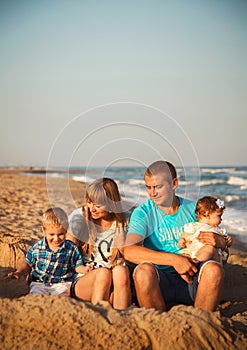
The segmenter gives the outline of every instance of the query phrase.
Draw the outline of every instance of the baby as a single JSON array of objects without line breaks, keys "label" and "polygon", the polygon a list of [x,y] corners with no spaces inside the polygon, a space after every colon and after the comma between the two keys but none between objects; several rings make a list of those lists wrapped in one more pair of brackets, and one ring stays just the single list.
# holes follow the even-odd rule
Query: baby
[{"label": "baby", "polygon": [[[184,232],[181,236],[178,242],[178,245],[183,248],[182,253],[183,255],[187,255],[201,262],[209,260],[213,260],[222,263],[226,262],[228,255],[228,251],[227,247],[231,245],[231,238],[226,234],[226,230],[217,226],[222,222],[222,216],[225,208],[224,201],[215,198],[210,196],[206,196],[198,200],[195,210],[198,222],[193,222],[189,223],[184,226]],[[197,238],[200,232],[213,232],[217,234],[221,235],[225,238],[226,242],[226,247],[224,251],[221,249],[213,247],[209,245],[205,245],[198,240]]]}]

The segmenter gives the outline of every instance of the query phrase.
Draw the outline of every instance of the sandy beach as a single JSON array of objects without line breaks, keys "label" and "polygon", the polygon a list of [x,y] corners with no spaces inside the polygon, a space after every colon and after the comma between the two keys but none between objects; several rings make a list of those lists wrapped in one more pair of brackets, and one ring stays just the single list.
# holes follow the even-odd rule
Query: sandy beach
[{"label": "sandy beach", "polygon": [[230,251],[230,256],[225,267],[225,284],[221,302],[217,310],[212,313],[191,307],[180,305],[174,306],[167,312],[160,312],[138,308],[133,306],[123,311],[115,311],[110,304],[103,302],[96,306],[69,298],[42,296],[34,297],[28,294],[28,288],[24,279],[19,282],[5,278],[9,271],[13,271],[24,258],[27,247],[41,237],[40,223],[43,211],[51,206],[51,202],[62,207],[68,214],[76,207],[81,206],[84,202],[84,185],[70,179],[56,178],[49,177],[49,194],[47,188],[46,177],[28,176],[17,171],[1,170],[0,175],[0,187],[1,191],[0,204],[0,310],[0,337],[1,349],[146,349],[225,349],[247,349],[247,250],[234,236],[234,243]]}]

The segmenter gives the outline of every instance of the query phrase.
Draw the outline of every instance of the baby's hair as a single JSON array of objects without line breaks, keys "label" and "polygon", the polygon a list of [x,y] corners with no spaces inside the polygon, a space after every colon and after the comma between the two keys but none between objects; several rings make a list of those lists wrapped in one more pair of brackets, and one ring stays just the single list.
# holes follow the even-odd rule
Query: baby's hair
[{"label": "baby's hair", "polygon": [[42,219],[42,226],[45,227],[49,225],[56,226],[62,226],[66,231],[68,228],[68,217],[64,210],[58,207],[53,207],[55,208],[50,208],[44,212]]},{"label": "baby's hair", "polygon": [[217,203],[218,199],[214,197],[208,196],[206,196],[198,200],[196,207],[196,210],[195,210],[197,218],[198,219],[205,216],[209,213],[215,212],[221,213],[224,211],[225,207],[223,204],[223,206],[219,206]]}]

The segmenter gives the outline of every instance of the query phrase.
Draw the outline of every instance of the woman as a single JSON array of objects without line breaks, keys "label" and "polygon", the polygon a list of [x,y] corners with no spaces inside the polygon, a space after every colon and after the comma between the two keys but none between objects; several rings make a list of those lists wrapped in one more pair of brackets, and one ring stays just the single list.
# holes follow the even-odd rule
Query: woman
[{"label": "woman", "polygon": [[131,297],[130,282],[128,268],[125,266],[122,254],[125,238],[125,233],[127,229],[127,217],[122,213],[121,199],[117,185],[111,178],[101,178],[96,180],[87,188],[86,195],[86,207],[74,210],[69,218],[70,225],[68,238],[81,247],[83,255],[87,260],[87,264],[91,266],[89,272],[79,277],[73,284],[72,293],[75,297],[85,301],[90,301],[93,305],[102,300],[110,301],[115,309],[124,309],[131,305]]}]

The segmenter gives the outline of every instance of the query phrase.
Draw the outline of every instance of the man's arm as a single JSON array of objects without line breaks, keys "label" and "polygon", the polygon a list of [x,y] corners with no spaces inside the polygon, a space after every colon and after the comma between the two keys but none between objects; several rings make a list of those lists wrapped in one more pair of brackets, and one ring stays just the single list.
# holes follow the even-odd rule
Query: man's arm
[{"label": "man's arm", "polygon": [[183,256],[176,254],[157,251],[147,248],[142,246],[143,242],[143,238],[141,235],[133,233],[129,233],[126,239],[124,251],[124,256],[126,260],[138,264],[144,262],[149,262],[154,264],[161,265],[173,266],[176,271],[189,283],[191,279],[190,277],[194,275],[197,271],[196,267],[191,263],[189,259]]}]

